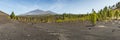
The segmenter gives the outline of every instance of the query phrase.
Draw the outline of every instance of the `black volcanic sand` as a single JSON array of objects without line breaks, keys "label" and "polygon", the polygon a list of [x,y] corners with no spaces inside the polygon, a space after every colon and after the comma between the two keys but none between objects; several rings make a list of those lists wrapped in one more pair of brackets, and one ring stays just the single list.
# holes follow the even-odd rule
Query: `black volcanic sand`
[{"label": "black volcanic sand", "polygon": [[112,20],[114,21],[104,22],[98,22],[96,26],[92,26],[90,22],[83,22],[85,23],[81,22],[72,22],[56,23],[40,23],[36,24],[26,23],[22,23],[15,21],[17,22],[11,22],[3,24],[0,24],[0,40],[120,40],[120,21]]},{"label": "black volcanic sand", "polygon": [[14,23],[16,22],[12,23],[0,24],[0,40],[57,40],[58,39],[57,35],[52,35],[47,32],[46,32],[43,30],[39,30],[39,29],[34,27],[31,25],[26,24],[22,23]]},{"label": "black volcanic sand", "polygon": [[49,23],[45,24],[47,23],[35,24],[34,26],[43,30],[45,30],[51,34],[55,35],[59,35],[59,39],[62,40],[120,40],[119,36],[120,38],[120,21],[111,21],[107,22],[98,22],[96,26],[92,26],[91,23],[87,22],[82,23],[84,22],[76,22],[68,23],[70,22],[66,23]]}]

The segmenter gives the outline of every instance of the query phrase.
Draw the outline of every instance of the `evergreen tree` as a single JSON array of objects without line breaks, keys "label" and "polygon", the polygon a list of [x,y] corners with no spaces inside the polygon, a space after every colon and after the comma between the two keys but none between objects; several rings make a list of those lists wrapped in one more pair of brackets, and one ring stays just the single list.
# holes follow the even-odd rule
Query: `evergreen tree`
[{"label": "evergreen tree", "polygon": [[65,19],[67,15],[66,13],[63,13],[62,17],[63,16],[62,20],[66,20]]},{"label": "evergreen tree", "polygon": [[93,11],[91,18],[91,22],[92,20],[93,25],[96,25],[97,20],[97,16],[95,11],[94,10],[93,8],[92,13]]},{"label": "evergreen tree", "polygon": [[119,1],[116,5],[117,8],[120,8],[120,3]]},{"label": "evergreen tree", "polygon": [[112,10],[109,11],[110,15],[109,13],[111,19],[113,19],[114,15],[114,11]]},{"label": "evergreen tree", "polygon": [[106,6],[103,10],[103,19],[106,20],[108,16],[107,17],[108,12],[107,14],[108,8]]},{"label": "evergreen tree", "polygon": [[15,15],[13,11],[10,16],[12,18],[10,19],[15,19]]},{"label": "evergreen tree", "polygon": [[116,19],[118,19],[120,14],[119,10],[115,10],[115,15]]}]

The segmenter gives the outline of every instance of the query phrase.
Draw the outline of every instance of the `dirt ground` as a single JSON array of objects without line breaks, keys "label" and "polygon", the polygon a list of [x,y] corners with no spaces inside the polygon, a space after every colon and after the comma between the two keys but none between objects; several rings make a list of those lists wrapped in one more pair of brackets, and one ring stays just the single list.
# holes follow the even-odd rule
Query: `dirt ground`
[{"label": "dirt ground", "polygon": [[73,22],[57,23],[43,23],[35,24],[27,23],[23,23],[15,21],[13,22],[8,22],[3,24],[2,22],[0,25],[0,40],[120,40],[120,21],[116,21],[102,22],[98,22],[96,26],[92,27],[94,26],[91,26],[91,23],[87,22]]},{"label": "dirt ground", "polygon": [[59,35],[59,39],[62,40],[120,40],[119,36],[120,38],[120,33],[119,35],[120,31],[120,21],[111,21],[109,22],[98,22],[96,26],[92,27],[94,26],[91,26],[91,23],[87,22],[81,23],[83,22],[79,22],[65,23],[49,23],[45,24],[47,23],[35,24],[34,26],[39,28],[43,30],[45,30],[51,34],[55,35]]},{"label": "dirt ground", "polygon": [[0,40],[57,40],[57,38],[58,40],[57,35],[52,35],[47,32],[43,30],[39,30],[38,28],[34,27],[31,25],[26,24],[22,23],[14,23],[16,22],[12,23],[0,24]]}]

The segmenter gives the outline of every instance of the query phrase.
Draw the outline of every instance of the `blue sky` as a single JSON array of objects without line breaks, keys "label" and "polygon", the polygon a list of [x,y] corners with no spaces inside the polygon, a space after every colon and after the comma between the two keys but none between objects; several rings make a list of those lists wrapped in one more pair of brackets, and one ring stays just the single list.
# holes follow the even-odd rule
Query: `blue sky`
[{"label": "blue sky", "polygon": [[91,12],[91,9],[95,9],[97,11],[105,7],[106,6],[111,6],[115,4],[120,1],[120,0],[0,0],[0,10],[1,10],[9,14],[11,14],[12,11],[16,12],[14,13],[18,15],[21,14],[31,11],[37,9],[44,10],[45,11],[50,10],[54,12],[62,14],[60,13],[68,13],[81,14],[89,12]]}]

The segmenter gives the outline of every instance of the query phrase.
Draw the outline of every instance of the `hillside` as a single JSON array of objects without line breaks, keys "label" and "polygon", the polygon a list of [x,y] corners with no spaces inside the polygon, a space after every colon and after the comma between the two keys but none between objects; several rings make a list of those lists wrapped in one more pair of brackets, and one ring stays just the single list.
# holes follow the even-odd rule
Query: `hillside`
[{"label": "hillside", "polygon": [[10,20],[9,17],[8,19],[9,15],[2,11],[0,11],[0,23],[5,23],[10,22]]},{"label": "hillside", "polygon": [[4,13],[6,12],[0,11],[0,16],[8,16],[8,14]]}]

